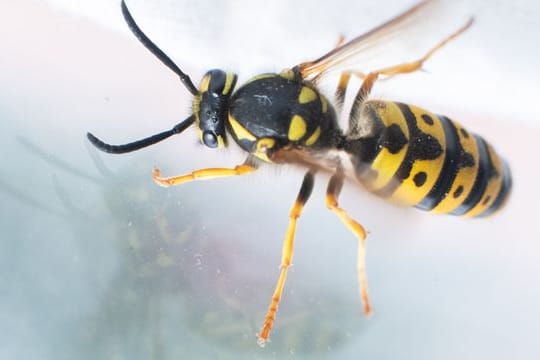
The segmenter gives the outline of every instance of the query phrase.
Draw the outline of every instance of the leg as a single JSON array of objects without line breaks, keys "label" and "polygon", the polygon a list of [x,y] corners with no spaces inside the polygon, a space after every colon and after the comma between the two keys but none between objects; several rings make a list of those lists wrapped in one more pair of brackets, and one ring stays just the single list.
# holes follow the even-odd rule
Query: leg
[{"label": "leg", "polygon": [[[336,67],[343,60],[348,56],[347,51],[353,52],[349,57],[357,56],[354,50],[359,44],[367,44],[375,38],[370,38],[380,32],[381,28],[376,28],[374,32],[368,32],[330,51],[315,61],[305,62],[300,64],[295,67],[301,74],[304,79],[315,74],[314,78],[318,80],[321,76],[329,70]],[[468,29],[473,24],[474,19],[470,18],[465,24],[456,31],[445,38],[433,47],[422,57],[415,61],[404,63],[374,71],[384,75],[389,76],[417,71],[422,67],[423,63],[429,59],[435,52]],[[398,22],[406,18],[402,16]]]},{"label": "leg", "polygon": [[381,75],[389,77],[414,72],[422,69],[423,64],[438,50],[465,31],[472,25],[473,20],[472,19],[456,31],[445,38],[434,46],[423,56],[417,60],[388,67],[372,71],[363,77],[361,73],[354,73],[364,79],[363,83],[354,100],[349,121],[350,123],[356,121],[356,114],[358,109],[361,104],[369,95],[375,82]]},{"label": "leg", "polygon": [[270,332],[274,321],[283,290],[284,284],[286,279],[288,267],[290,266],[293,254],[294,237],[296,228],[296,223],[299,216],[312,191],[314,183],[314,172],[309,170],[306,174],[302,183],[301,188],[290,212],[290,219],[283,246],[279,278],[269,307],[267,311],[262,329],[259,335],[258,344],[264,346],[269,337]]},{"label": "leg", "polygon": [[360,72],[356,71],[346,71],[341,73],[341,74],[335,94],[335,104],[336,112],[338,116],[341,114],[346,94],[347,89],[352,74],[361,79],[365,79],[366,75]]},{"label": "leg", "polygon": [[357,123],[358,119],[358,112],[360,107],[363,103],[368,97],[371,90],[375,82],[378,78],[379,74],[378,72],[374,72],[366,75],[362,84],[354,100],[350,110],[349,119],[349,131],[356,128]]},{"label": "leg", "polygon": [[344,177],[343,172],[339,171],[333,175],[328,185],[326,199],[327,207],[335,213],[344,224],[359,240],[357,260],[357,269],[360,293],[361,298],[364,308],[364,314],[368,315],[371,311],[371,308],[369,299],[365,266],[365,257],[366,259],[365,245],[366,233],[363,227],[349,216],[343,209],[338,206],[338,197],[343,184]]},{"label": "leg", "polygon": [[430,49],[424,56],[419,59],[415,61],[404,63],[374,71],[371,72],[376,73],[381,75],[390,76],[414,72],[421,69],[423,65],[436,51],[440,49],[444,46],[469,28],[473,22],[472,17],[470,20],[457,30],[453,33],[449,35]]},{"label": "leg", "polygon": [[161,177],[161,173],[159,169],[155,168],[152,177],[155,182],[160,186],[167,187],[197,180],[201,180],[232,176],[243,175],[253,172],[257,169],[257,165],[249,156],[245,163],[232,168],[209,168],[196,170],[188,174],[170,177]]}]

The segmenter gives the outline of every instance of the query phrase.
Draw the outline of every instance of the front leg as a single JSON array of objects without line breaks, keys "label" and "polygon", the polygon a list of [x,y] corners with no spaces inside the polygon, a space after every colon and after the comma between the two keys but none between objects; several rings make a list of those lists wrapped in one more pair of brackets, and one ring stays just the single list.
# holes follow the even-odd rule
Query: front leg
[{"label": "front leg", "polygon": [[204,180],[225,177],[244,175],[255,171],[258,167],[257,161],[250,155],[242,165],[238,165],[233,168],[211,168],[199,169],[187,174],[169,177],[161,177],[161,171],[157,168],[154,169],[152,177],[155,182],[160,186],[167,187],[181,184],[198,180]]}]

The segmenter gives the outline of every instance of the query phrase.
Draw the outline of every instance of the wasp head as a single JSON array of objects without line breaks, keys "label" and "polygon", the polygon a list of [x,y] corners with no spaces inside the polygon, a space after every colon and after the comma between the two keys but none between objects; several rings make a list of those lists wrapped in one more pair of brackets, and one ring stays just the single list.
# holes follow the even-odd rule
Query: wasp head
[{"label": "wasp head", "polygon": [[199,136],[202,143],[211,148],[224,147],[226,143],[225,123],[228,111],[228,101],[236,83],[237,78],[236,74],[225,72],[221,70],[209,70],[202,79],[199,88],[199,94],[194,98],[193,111],[199,131]]}]

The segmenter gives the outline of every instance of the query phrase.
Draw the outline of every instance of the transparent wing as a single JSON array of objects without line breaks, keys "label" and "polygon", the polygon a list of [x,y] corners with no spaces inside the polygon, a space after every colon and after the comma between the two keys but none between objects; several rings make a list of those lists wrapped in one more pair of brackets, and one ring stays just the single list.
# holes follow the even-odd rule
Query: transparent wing
[{"label": "transparent wing", "polygon": [[344,70],[358,71],[364,73],[401,62],[415,60],[413,56],[419,57],[439,41],[467,21],[471,22],[471,17],[466,15],[461,5],[441,0],[425,0],[419,2],[404,12],[365,33],[330,51],[316,60],[299,64],[298,68],[305,79],[311,76],[319,77],[331,71]]}]

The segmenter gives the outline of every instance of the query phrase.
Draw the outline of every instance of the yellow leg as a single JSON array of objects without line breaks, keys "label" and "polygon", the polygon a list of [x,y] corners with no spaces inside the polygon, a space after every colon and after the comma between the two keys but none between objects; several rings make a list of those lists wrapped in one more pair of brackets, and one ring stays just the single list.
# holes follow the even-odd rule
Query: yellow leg
[{"label": "yellow leg", "polygon": [[[348,50],[354,49],[355,46],[369,40],[369,32],[352,40],[351,41],[332,50],[315,61],[305,62],[300,64],[296,67],[301,73],[303,78],[307,78],[311,75],[315,74],[315,79],[319,80],[324,73],[340,62],[342,53]],[[438,43],[433,47],[422,57],[415,61],[404,63],[370,72],[376,72],[380,74],[390,76],[413,72],[421,69],[422,65],[426,61],[438,50],[468,29],[473,24],[474,19],[470,18],[464,25]],[[406,18],[407,13],[400,15],[401,20]],[[356,74],[362,74],[360,71]],[[399,20],[397,18],[393,20]]]},{"label": "yellow leg", "polygon": [[356,128],[358,120],[358,112],[360,107],[363,103],[368,97],[371,90],[375,82],[378,78],[379,74],[377,71],[372,73],[368,73],[364,78],[364,80],[355,98],[350,110],[349,119],[349,130]]},{"label": "yellow leg", "polygon": [[233,176],[244,175],[252,172],[256,170],[255,166],[247,164],[237,165],[235,168],[209,168],[196,170],[188,174],[170,177],[161,177],[161,173],[159,169],[155,168],[152,177],[155,182],[160,186],[167,187],[197,180],[202,180]]},{"label": "yellow leg", "polygon": [[[419,59],[415,61],[400,64],[372,71],[366,75],[358,72],[352,72],[357,76],[363,78],[363,82],[354,100],[349,117],[349,129],[355,128],[358,118],[358,111],[361,105],[368,97],[373,87],[375,82],[381,75],[389,77],[413,72],[421,70],[423,65],[434,53],[456,37],[468,29],[472,25],[473,21],[472,19],[456,31],[445,38],[433,47],[423,56]],[[349,80],[349,79],[343,76],[343,73],[338,86],[338,92],[342,86],[343,88],[342,81],[346,81],[345,88]],[[343,91],[343,98],[345,94]]]},{"label": "yellow leg", "polygon": [[448,36],[438,43],[433,47],[422,57],[418,60],[389,67],[374,71],[373,72],[381,75],[392,76],[400,74],[409,73],[416,71],[421,69],[423,64],[438,50],[444,46],[449,42],[461,34],[469,28],[473,23],[472,17],[470,20],[457,30],[453,33]]},{"label": "yellow leg", "polygon": [[337,88],[336,87],[335,98],[335,105],[336,113],[337,113],[339,117],[342,111],[348,85],[350,80],[351,74],[350,72],[343,72],[340,77]]},{"label": "yellow leg", "polygon": [[342,112],[344,102],[346,94],[347,89],[350,81],[351,75],[353,75],[361,79],[365,80],[367,77],[367,75],[361,72],[357,71],[346,71],[341,73],[337,88],[335,94],[335,107],[338,118]]},{"label": "yellow leg", "polygon": [[357,222],[348,215],[346,211],[339,207],[337,199],[341,190],[343,184],[344,176],[342,172],[338,172],[333,175],[328,185],[326,199],[327,207],[334,212],[349,230],[358,238],[357,271],[361,300],[364,307],[364,314],[367,315],[371,313],[371,308],[368,291],[365,262],[366,256],[365,246],[366,232],[362,225]]},{"label": "yellow leg", "polygon": [[423,64],[437,51],[468,29],[473,23],[472,17],[470,20],[457,30],[439,42],[420,58],[414,61],[403,63],[372,71],[363,77],[364,81],[357,97],[364,99],[368,96],[375,82],[380,75],[389,76],[393,76],[401,74],[411,73],[422,69]]},{"label": "yellow leg", "polygon": [[283,245],[279,278],[269,307],[266,314],[263,326],[259,335],[258,342],[259,346],[264,346],[267,341],[274,322],[286,279],[288,269],[291,264],[293,254],[294,240],[297,220],[299,217],[304,206],[312,192],[314,181],[314,172],[309,171],[305,176],[299,193],[293,205],[289,215],[290,219],[288,227]]}]

